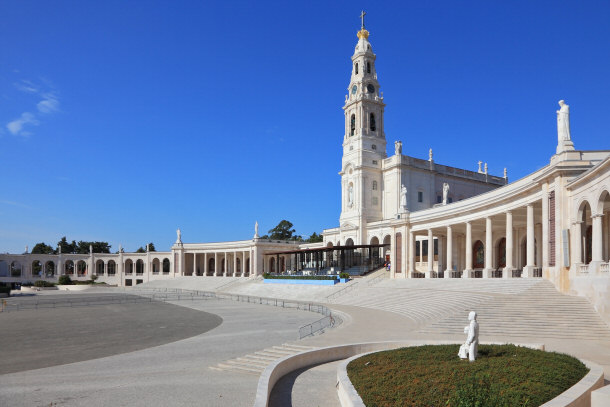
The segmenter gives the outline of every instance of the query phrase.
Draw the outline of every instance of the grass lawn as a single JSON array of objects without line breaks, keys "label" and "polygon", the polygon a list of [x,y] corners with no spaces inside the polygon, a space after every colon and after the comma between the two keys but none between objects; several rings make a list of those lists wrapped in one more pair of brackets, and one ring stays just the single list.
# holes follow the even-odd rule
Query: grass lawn
[{"label": "grass lawn", "polygon": [[348,376],[367,407],[395,406],[452,407],[515,407],[519,406],[536,407],[550,400],[575,384],[587,374],[589,369],[577,359],[563,354],[547,352],[509,345],[480,345],[478,359],[472,363],[458,359],[459,345],[429,345],[374,353],[354,360],[347,367]]}]

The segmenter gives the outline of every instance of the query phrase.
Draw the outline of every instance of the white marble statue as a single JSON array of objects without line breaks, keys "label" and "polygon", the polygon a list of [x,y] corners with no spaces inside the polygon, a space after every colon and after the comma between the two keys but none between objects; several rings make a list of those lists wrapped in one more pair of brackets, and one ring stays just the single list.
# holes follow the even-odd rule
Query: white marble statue
[{"label": "white marble statue", "polygon": [[468,317],[469,321],[469,325],[464,328],[464,332],[468,335],[465,343],[461,345],[459,350],[458,355],[462,360],[468,358],[470,362],[475,361],[478,353],[478,342],[479,326],[476,320],[477,315],[475,311],[471,311]]},{"label": "white marble statue", "polygon": [[565,141],[571,141],[570,129],[569,118],[569,105],[565,104],[564,100],[560,100],[558,103],[560,107],[560,110],[557,110],[557,119],[558,139],[558,143],[560,144]]},{"label": "white marble statue", "polygon": [[449,190],[450,188],[448,183],[443,183],[443,195],[442,204],[445,205],[447,204]]},{"label": "white marble statue", "polygon": [[398,155],[402,155],[402,142],[400,141],[395,141],[395,154]]},{"label": "white marble statue", "polygon": [[478,163],[478,173],[482,173],[482,161],[479,160]]},{"label": "white marble statue", "polygon": [[403,184],[402,183],[400,194],[400,208],[402,212],[406,211],[407,207],[407,189],[405,185]]},{"label": "white marble statue", "polygon": [[429,150],[429,161],[433,161],[433,152],[431,147]]},{"label": "white marble statue", "polygon": [[177,238],[176,243],[182,244],[180,243],[182,243],[181,238],[181,231],[178,227],[177,232]]},{"label": "white marble statue", "polygon": [[353,205],[353,185],[350,185],[348,191],[348,206],[351,208]]},{"label": "white marble statue", "polygon": [[487,174],[488,174],[488,163],[485,163],[484,166],[484,173]]},{"label": "white marble statue", "polygon": [[507,176],[507,168],[504,168],[503,176],[506,180]]},{"label": "white marble statue", "polygon": [[254,238],[259,238],[259,225],[257,220],[255,223],[255,231]]}]

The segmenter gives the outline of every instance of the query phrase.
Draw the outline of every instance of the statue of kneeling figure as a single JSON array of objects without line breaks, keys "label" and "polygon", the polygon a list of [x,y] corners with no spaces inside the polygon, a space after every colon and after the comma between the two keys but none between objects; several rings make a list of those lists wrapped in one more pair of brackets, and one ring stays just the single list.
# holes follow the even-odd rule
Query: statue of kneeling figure
[{"label": "statue of kneeling figure", "polygon": [[476,359],[478,350],[478,338],[479,326],[476,320],[477,315],[475,311],[471,311],[468,318],[470,322],[469,321],[469,325],[464,328],[464,333],[468,335],[465,343],[461,345],[459,350],[458,355],[461,359],[466,359],[468,358],[471,363]]}]

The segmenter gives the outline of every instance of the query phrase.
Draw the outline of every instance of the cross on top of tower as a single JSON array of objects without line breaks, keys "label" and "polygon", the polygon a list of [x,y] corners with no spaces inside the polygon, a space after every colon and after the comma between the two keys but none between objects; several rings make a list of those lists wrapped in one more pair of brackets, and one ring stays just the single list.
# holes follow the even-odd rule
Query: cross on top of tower
[{"label": "cross on top of tower", "polygon": [[361,29],[365,29],[364,18],[366,14],[367,13],[362,10],[361,13],[360,18],[361,16]]}]

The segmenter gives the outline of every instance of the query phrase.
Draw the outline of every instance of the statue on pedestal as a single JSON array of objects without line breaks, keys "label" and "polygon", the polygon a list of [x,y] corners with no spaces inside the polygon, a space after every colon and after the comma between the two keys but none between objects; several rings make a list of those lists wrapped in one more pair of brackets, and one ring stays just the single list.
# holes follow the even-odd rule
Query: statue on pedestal
[{"label": "statue on pedestal", "polygon": [[461,345],[459,350],[458,355],[462,360],[468,358],[470,362],[475,361],[478,351],[478,346],[479,338],[478,340],[479,326],[476,320],[477,315],[475,311],[471,311],[468,318],[470,322],[469,321],[469,325],[464,328],[464,332],[468,335],[465,343]]},{"label": "statue on pedestal", "polygon": [[403,184],[402,183],[400,194],[400,211],[402,212],[406,212],[407,210],[407,189],[405,185]]},{"label": "statue on pedestal", "polygon": [[557,111],[558,143],[560,144],[565,141],[571,141],[569,118],[569,105],[565,104],[564,100],[560,100],[558,103],[561,109]]},{"label": "statue on pedestal", "polygon": [[445,205],[447,204],[448,195],[449,191],[450,188],[448,183],[444,183],[443,186],[443,195],[442,204]]},{"label": "statue on pedestal", "polygon": [[433,152],[431,147],[429,150],[429,161],[433,161]]},{"label": "statue on pedestal", "polygon": [[255,231],[254,238],[259,238],[259,228],[258,221],[256,221],[255,224]]},{"label": "statue on pedestal", "polygon": [[402,155],[402,142],[400,141],[395,141],[395,154],[398,155]]},{"label": "statue on pedestal", "polygon": [[177,237],[176,244],[182,244],[181,237],[181,231],[178,227],[177,232]]}]

